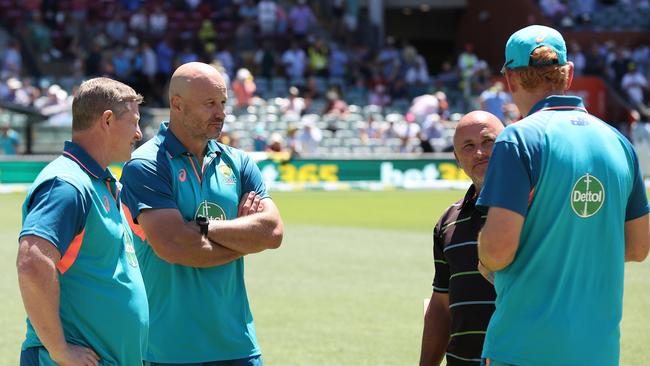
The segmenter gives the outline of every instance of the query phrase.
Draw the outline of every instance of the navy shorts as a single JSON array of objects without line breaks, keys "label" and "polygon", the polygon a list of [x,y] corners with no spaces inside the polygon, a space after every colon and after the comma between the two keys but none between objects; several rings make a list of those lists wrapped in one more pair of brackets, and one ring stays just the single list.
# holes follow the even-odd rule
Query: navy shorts
[{"label": "navy shorts", "polygon": [[19,366],[39,366],[39,354],[40,350],[44,350],[44,347],[32,347],[21,351],[20,357],[20,361]]},{"label": "navy shorts", "polygon": [[221,361],[216,361],[200,363],[192,363],[180,364],[176,363],[172,364],[166,363],[157,363],[145,361],[143,366],[263,366],[261,355],[260,355],[240,359]]}]

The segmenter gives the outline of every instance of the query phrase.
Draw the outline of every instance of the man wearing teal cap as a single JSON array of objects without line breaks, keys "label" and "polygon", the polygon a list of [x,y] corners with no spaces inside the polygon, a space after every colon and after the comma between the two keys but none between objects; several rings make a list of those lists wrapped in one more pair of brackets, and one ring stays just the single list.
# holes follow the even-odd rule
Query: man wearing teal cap
[{"label": "man wearing teal cap", "polygon": [[514,101],[526,117],[505,129],[496,140],[491,160],[477,205],[489,208],[486,224],[479,236],[479,269],[485,273],[492,270],[497,295],[495,311],[488,327],[482,356],[486,365],[617,365],[619,361],[620,337],[619,325],[622,315],[624,261],[644,261],[650,246],[650,227],[648,217],[648,203],[635,151],[625,137],[605,123],[587,112],[580,98],[564,95],[573,79],[573,64],[566,59],[566,45],[560,33],[548,27],[533,25],[517,31],[507,42],[503,72]]}]

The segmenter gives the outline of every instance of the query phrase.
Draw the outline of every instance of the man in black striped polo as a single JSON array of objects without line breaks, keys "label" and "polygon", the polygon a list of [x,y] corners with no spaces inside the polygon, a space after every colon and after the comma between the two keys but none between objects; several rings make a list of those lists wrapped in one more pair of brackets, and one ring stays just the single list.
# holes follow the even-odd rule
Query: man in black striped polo
[{"label": "man in black striped polo", "polygon": [[478,271],[477,239],[479,231],[485,222],[485,215],[476,209],[475,203],[482,186],[494,142],[497,136],[503,129],[503,125],[497,117],[485,111],[474,111],[465,115],[458,123],[454,137],[454,154],[460,166],[471,179],[473,183],[463,198],[449,207],[443,214],[434,229],[434,257],[435,273],[432,296],[426,311],[420,362],[421,366],[439,365],[446,354],[447,366],[480,365],[482,348],[487,326],[494,309],[495,293],[493,287]]}]

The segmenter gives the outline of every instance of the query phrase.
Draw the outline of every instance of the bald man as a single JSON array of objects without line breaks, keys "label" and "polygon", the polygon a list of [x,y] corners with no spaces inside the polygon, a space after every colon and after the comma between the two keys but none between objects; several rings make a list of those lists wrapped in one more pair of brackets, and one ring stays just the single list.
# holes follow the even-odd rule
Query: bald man
[{"label": "bald man", "polygon": [[462,199],[452,205],[444,212],[434,229],[434,257],[435,273],[432,296],[426,311],[420,362],[422,366],[439,365],[445,355],[448,366],[463,365],[480,365],[484,335],[494,307],[495,294],[493,286],[478,273],[477,239],[478,234],[485,221],[485,216],[476,209],[475,203],[482,187],[493,145],[497,136],[503,129],[503,125],[497,117],[485,111],[474,111],[465,115],[459,122],[456,128],[454,138],[454,154],[460,166],[471,179],[473,183]]},{"label": "bald man", "polygon": [[161,124],[157,135],[134,152],[133,157],[125,166],[122,174],[123,197],[132,218],[131,224],[136,236],[136,253],[139,259],[150,307],[150,331],[148,349],[145,356],[145,365],[263,365],[244,283],[244,256],[281,246],[283,227],[279,211],[269,196],[257,166],[244,152],[214,141],[220,135],[225,117],[224,109],[227,98],[227,90],[223,77],[211,66],[201,63],[188,63],[179,67],[172,76],[169,89],[170,120]]}]

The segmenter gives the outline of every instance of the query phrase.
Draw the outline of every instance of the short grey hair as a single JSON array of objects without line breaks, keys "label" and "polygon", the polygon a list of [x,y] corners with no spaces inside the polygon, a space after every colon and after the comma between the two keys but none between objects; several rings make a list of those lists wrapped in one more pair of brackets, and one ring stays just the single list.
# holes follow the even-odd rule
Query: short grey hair
[{"label": "short grey hair", "polygon": [[73,115],[72,129],[76,132],[85,130],[91,127],[98,118],[107,110],[111,110],[118,118],[128,110],[127,103],[134,102],[138,104],[142,103],[143,97],[139,94],[131,87],[121,82],[105,77],[98,77],[86,81],[81,84],[76,95],[73,100],[72,107],[72,117]]}]

